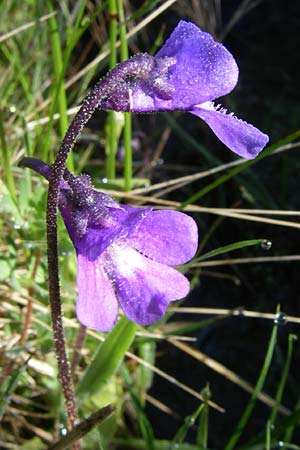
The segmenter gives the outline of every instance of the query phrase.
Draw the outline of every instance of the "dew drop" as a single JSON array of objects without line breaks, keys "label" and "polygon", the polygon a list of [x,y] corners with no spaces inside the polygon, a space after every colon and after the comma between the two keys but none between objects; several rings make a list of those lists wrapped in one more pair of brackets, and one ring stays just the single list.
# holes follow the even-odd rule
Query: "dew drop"
[{"label": "dew drop", "polygon": [[109,183],[108,182],[108,178],[105,177],[101,179],[101,182],[105,184]]},{"label": "dew drop", "polygon": [[287,319],[286,314],[282,312],[278,312],[276,315],[275,319],[275,323],[279,325],[285,325],[287,323]]},{"label": "dew drop", "polygon": [[67,428],[63,425],[62,424],[58,427],[60,428],[60,432],[61,436],[65,436],[67,433]]},{"label": "dew drop", "polygon": [[270,250],[272,246],[272,242],[270,240],[264,239],[266,240],[262,240],[261,244],[261,248],[264,250]]},{"label": "dew drop", "polygon": [[196,418],[192,417],[189,419],[189,423],[191,426],[195,424],[195,419]]},{"label": "dew drop", "polygon": [[16,111],[16,106],[15,105],[11,105],[9,109],[9,110],[11,113],[15,113]]},{"label": "dew drop", "polygon": [[284,448],[285,447],[285,443],[283,441],[279,441],[278,444],[278,448]]}]

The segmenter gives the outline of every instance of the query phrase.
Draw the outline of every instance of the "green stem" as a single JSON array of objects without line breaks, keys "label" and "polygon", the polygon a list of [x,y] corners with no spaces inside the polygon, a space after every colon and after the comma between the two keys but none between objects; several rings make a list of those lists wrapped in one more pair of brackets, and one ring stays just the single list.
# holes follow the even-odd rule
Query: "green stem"
[{"label": "green stem", "polygon": [[269,344],[263,366],[260,373],[257,383],[253,391],[249,401],[245,410],[233,434],[226,445],[225,450],[230,450],[234,449],[236,444],[240,437],[249,419],[255,405],[256,400],[262,389],[270,367],[276,343],[278,327],[278,322],[274,320],[274,324],[270,339]]},{"label": "green stem", "polygon": [[[68,127],[67,102],[66,93],[64,83],[64,76],[65,68],[63,62],[63,58],[60,37],[58,29],[58,25],[55,14],[49,18],[50,38],[51,42],[52,60],[55,78],[54,99],[58,103],[59,119],[59,125],[60,135],[62,138],[65,134]],[[74,171],[74,164],[73,159],[71,154],[68,160],[67,165],[70,171]],[[53,8],[52,4],[49,0],[47,3],[49,11],[53,13]]]},{"label": "green stem", "polygon": [[[125,154],[124,163],[124,187],[125,191],[129,191],[132,186],[132,145],[131,147],[132,135],[131,131],[132,129],[132,122],[131,113],[124,113],[124,129],[123,133]],[[117,5],[118,15],[120,23],[120,57],[121,61],[128,60],[128,44],[126,36],[126,25],[123,4],[123,0],[117,0]]]},{"label": "green stem", "polygon": [[[115,111],[109,111],[108,116],[108,144],[107,174],[107,178],[112,179],[116,178],[116,161],[117,139],[116,126]],[[109,34],[110,55],[109,62],[109,68],[111,69],[115,67],[117,60],[117,49],[116,45],[117,37],[117,15],[116,0],[109,0],[108,6],[110,19]]]},{"label": "green stem", "polygon": [[1,147],[2,161],[4,169],[5,176],[7,184],[8,190],[12,199],[13,199],[16,204],[17,201],[16,190],[13,176],[9,159],[8,150],[5,136],[5,132],[3,124],[3,115],[1,109],[0,112],[0,137]]}]

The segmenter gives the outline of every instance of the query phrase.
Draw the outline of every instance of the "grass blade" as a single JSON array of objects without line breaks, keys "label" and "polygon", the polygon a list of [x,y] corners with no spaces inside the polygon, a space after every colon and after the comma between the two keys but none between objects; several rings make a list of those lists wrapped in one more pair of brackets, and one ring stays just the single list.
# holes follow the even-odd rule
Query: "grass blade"
[{"label": "grass blade", "polygon": [[224,253],[230,252],[239,249],[250,246],[260,245],[266,240],[264,239],[257,239],[253,240],[249,240],[241,241],[221,247],[217,249],[211,251],[193,260],[192,263],[203,261]]},{"label": "grass blade", "polygon": [[77,388],[76,392],[80,400],[89,395],[90,396],[101,389],[118,368],[126,352],[130,346],[134,338],[137,325],[129,321],[126,317],[122,317],[120,320],[108,335],[105,341],[101,344],[97,350],[94,358],[84,375]]},{"label": "grass blade", "polygon": [[260,373],[257,383],[251,396],[247,406],[234,432],[230,438],[224,450],[232,450],[235,446],[241,435],[251,415],[256,402],[258,396],[262,389],[270,367],[276,343],[277,337],[278,325],[278,321],[275,320],[274,323],[270,339],[269,344],[263,366]]}]

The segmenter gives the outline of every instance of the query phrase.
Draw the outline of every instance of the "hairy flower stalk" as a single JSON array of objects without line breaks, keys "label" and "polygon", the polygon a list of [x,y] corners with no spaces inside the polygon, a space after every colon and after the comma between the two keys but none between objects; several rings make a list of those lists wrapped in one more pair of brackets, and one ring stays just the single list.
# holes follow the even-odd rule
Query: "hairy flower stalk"
[{"label": "hairy flower stalk", "polygon": [[[197,243],[197,233],[192,219],[178,212],[153,211],[149,207],[143,211],[117,204],[109,197],[95,191],[86,177],[75,177],[65,170],[67,157],[83,128],[97,108],[120,111],[151,112],[180,110],[189,112],[202,118],[226,146],[236,153],[246,158],[254,158],[268,142],[268,136],[249,124],[238,119],[213,103],[215,99],[228,93],[235,87],[238,77],[237,63],[227,49],[192,23],[181,21],[159,52],[153,57],[147,54],[140,54],[120,64],[98,83],[86,98],[67,131],[51,169],[43,163],[27,158],[21,164],[35,169],[49,180],[47,207],[47,234],[49,289],[54,338],[60,378],[65,399],[69,428],[78,420],[65,344],[61,312],[57,240],[57,211],[59,207],[77,253],[78,263],[77,285],[78,290],[77,314],[82,324],[104,331],[110,329],[117,319],[118,301],[126,315],[132,320],[143,325],[150,324],[162,317],[169,302],[185,296],[189,289],[188,279],[169,266],[181,264],[193,256]],[[101,299],[92,296],[93,303],[89,303],[91,282],[102,294]],[[132,262],[128,271],[128,260]]]},{"label": "hairy flower stalk", "polygon": [[93,90],[86,98],[67,131],[51,169],[48,192],[46,220],[47,224],[47,239],[48,273],[49,292],[55,349],[57,358],[60,382],[62,387],[68,419],[68,425],[71,429],[78,420],[78,416],[73,389],[69,364],[65,346],[64,333],[62,320],[61,301],[59,279],[58,246],[57,239],[57,214],[59,198],[60,185],[65,168],[67,157],[83,128],[103,99],[108,99],[112,93],[117,92],[119,81],[125,77],[142,77],[146,75],[152,62],[151,57],[147,58],[140,62],[140,57],[139,55],[124,63],[119,65],[105,78],[96,84]]}]

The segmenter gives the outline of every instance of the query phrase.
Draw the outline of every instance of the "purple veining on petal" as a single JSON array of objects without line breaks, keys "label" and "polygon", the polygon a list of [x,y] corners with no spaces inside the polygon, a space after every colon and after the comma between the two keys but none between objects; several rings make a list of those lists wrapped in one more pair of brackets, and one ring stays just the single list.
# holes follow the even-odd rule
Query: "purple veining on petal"
[{"label": "purple veining on petal", "polygon": [[145,257],[133,249],[121,243],[117,243],[105,253],[105,270],[107,270],[114,283],[118,300],[126,316],[131,320],[141,325],[149,325],[161,319],[165,313],[169,302],[183,298],[189,293],[189,282],[183,274],[166,265],[160,264]]},{"label": "purple veining on petal", "polygon": [[225,110],[215,108],[212,102],[208,102],[204,104],[195,106],[190,112],[195,115],[203,119],[207,123],[217,136],[226,146],[239,155],[244,158],[251,159],[255,158],[266,145],[269,140],[268,136],[250,124],[237,118],[232,114],[228,114]]}]

